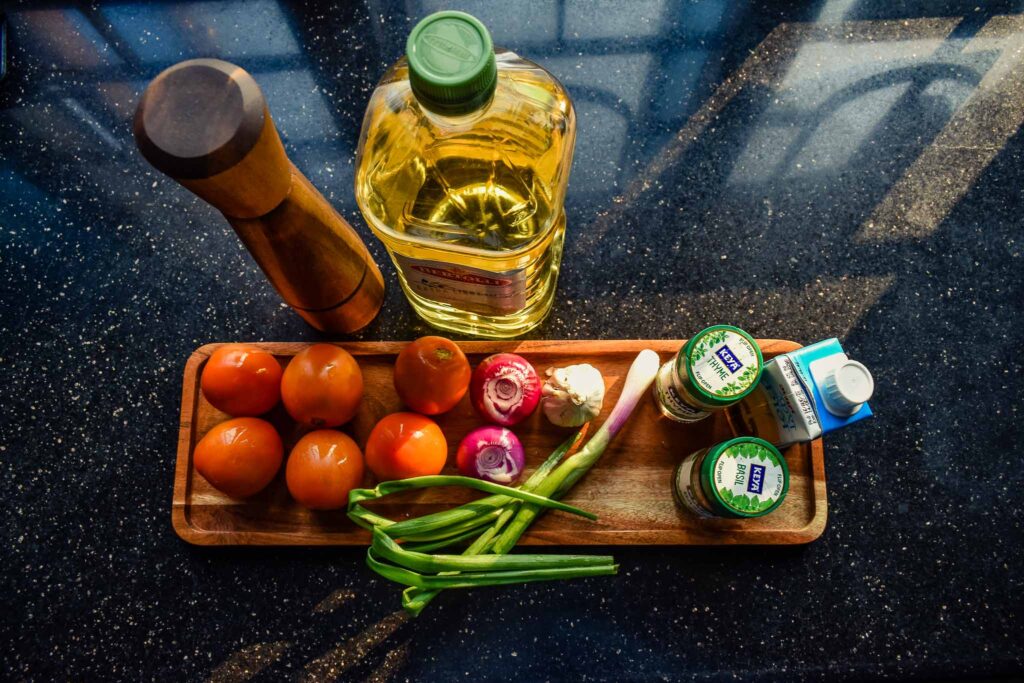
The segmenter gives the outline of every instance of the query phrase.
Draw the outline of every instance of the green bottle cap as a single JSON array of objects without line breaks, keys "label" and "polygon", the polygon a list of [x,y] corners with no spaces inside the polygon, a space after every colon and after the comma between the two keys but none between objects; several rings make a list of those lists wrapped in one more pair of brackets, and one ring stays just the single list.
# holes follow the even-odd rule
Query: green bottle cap
[{"label": "green bottle cap", "polygon": [[789,471],[786,461],[777,448],[765,440],[754,437],[740,437],[719,444],[711,448],[701,463],[700,484],[709,503],[719,516],[734,518],[760,517],[773,511],[781,505],[786,496],[789,486]]},{"label": "green bottle cap", "polygon": [[730,325],[714,325],[703,330],[692,337],[676,357],[676,371],[696,393],[694,397],[703,403],[715,407],[723,407],[734,404],[750,393],[760,380],[763,367],[763,358],[759,347],[754,339],[745,331]]},{"label": "green bottle cap", "polygon": [[496,62],[491,38],[485,26],[473,16],[460,11],[442,11],[430,15],[419,22],[410,33],[406,47],[410,81],[414,94],[425,107],[443,114],[465,113],[478,108],[489,99],[496,86],[497,74]]}]

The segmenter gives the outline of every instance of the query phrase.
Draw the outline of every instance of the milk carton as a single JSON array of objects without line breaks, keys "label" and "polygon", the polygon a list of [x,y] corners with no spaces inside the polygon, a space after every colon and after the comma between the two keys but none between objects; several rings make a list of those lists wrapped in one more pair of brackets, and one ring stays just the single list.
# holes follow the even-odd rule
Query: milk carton
[{"label": "milk carton", "polygon": [[805,442],[869,417],[873,414],[867,402],[873,394],[874,384],[871,374],[865,366],[847,356],[838,340],[831,338],[776,357],[765,363],[760,383],[751,395],[740,404],[740,415],[746,429],[780,447],[799,442]]}]

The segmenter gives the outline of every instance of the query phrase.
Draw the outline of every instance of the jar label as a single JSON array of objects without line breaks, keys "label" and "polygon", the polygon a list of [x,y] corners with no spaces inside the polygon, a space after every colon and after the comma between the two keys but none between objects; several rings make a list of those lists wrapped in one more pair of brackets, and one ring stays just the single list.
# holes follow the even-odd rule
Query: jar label
[{"label": "jar label", "polygon": [[786,494],[788,475],[776,452],[758,443],[742,442],[726,448],[714,462],[712,485],[725,506],[739,512],[749,515],[763,514]]},{"label": "jar label", "polygon": [[708,449],[704,449],[691,454],[680,463],[675,472],[674,491],[678,502],[692,512],[703,518],[715,518],[714,513],[702,504],[694,488],[693,475],[693,467]]},{"label": "jar label", "polygon": [[662,366],[657,375],[655,385],[655,396],[664,414],[671,419],[680,422],[696,422],[708,417],[711,413],[686,401],[673,384],[672,378],[675,372],[673,362],[669,361]]},{"label": "jar label", "polygon": [[750,339],[732,330],[711,330],[700,337],[691,349],[689,359],[692,378],[699,388],[713,396],[724,399],[742,394],[756,382],[760,374],[760,364],[756,349]]},{"label": "jar label", "polygon": [[489,271],[445,262],[417,259],[394,253],[394,259],[401,269],[406,283],[411,290],[421,297],[450,305],[456,308],[487,315],[511,315],[526,307],[526,276],[525,269],[505,271]]}]

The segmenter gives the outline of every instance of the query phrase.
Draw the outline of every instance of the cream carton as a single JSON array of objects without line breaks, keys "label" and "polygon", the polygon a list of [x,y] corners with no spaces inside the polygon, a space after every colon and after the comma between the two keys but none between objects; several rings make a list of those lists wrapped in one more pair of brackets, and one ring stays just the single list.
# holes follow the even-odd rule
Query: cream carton
[{"label": "cream carton", "polygon": [[837,339],[831,338],[776,357],[765,363],[760,383],[753,393],[740,404],[740,414],[746,428],[780,447],[794,443],[810,441],[827,433],[872,416],[872,411],[867,402],[873,394],[874,386],[872,375],[864,365],[848,357]]}]

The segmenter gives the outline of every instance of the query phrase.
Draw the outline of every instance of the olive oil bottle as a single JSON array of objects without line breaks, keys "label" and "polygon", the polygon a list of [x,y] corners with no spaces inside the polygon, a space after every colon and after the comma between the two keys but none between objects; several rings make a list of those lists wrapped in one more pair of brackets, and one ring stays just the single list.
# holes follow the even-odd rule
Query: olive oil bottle
[{"label": "olive oil bottle", "polygon": [[435,327],[473,335],[499,338],[517,336],[539,324],[550,310],[556,288],[565,229],[563,204],[575,139],[575,117],[571,101],[562,85],[544,69],[508,50],[494,49],[487,28],[467,13],[448,11],[427,16],[410,33],[405,54],[384,76],[371,97],[363,123],[357,156],[355,197],[371,229],[385,245],[396,266],[402,287],[416,312]]}]

